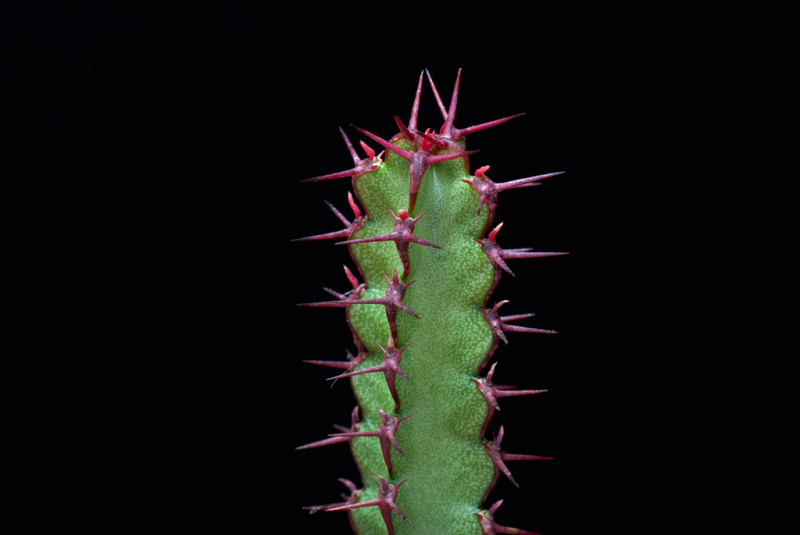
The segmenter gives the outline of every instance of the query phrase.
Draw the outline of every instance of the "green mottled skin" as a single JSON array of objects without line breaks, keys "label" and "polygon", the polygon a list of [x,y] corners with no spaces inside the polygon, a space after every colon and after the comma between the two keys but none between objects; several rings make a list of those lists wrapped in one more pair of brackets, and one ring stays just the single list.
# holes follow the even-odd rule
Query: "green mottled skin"
[{"label": "green mottled skin", "polygon": [[[429,166],[421,181],[416,206],[410,217],[426,214],[416,224],[414,235],[440,246],[441,250],[413,243],[409,245],[410,274],[401,282],[417,281],[407,289],[402,303],[420,315],[420,320],[398,310],[397,317],[398,347],[408,344],[399,366],[411,380],[398,376],[395,383],[400,401],[400,413],[393,413],[394,403],[382,373],[369,373],[350,378],[365,421],[359,431],[375,430],[380,426],[376,406],[389,414],[413,417],[401,423],[396,438],[406,457],[390,448],[393,477],[389,478],[377,437],[354,437],[350,443],[365,486],[359,502],[375,499],[378,490],[371,476],[382,476],[393,485],[408,479],[398,492],[396,503],[412,524],[392,513],[393,530],[396,535],[482,535],[482,530],[475,514],[483,508],[482,499],[494,476],[494,467],[482,444],[481,430],[488,412],[486,401],[473,382],[493,342],[492,331],[477,307],[483,308],[494,279],[494,266],[474,238],[481,238],[490,210],[484,209],[476,216],[479,194],[461,179],[469,178],[464,157]],[[409,163],[388,150],[380,169],[360,175],[355,181],[357,195],[370,220],[353,236],[353,240],[388,233],[394,229],[393,213],[409,207]],[[393,241],[349,245],[368,285],[363,300],[383,297],[388,286],[381,272],[391,276],[393,269],[402,277],[403,268]],[[390,332],[383,305],[357,305],[349,308],[349,321],[370,353],[355,369],[379,365],[384,359],[378,343],[386,347]],[[358,535],[384,535],[388,532],[377,506],[350,510]],[[402,139],[395,144],[409,151],[415,148]]]}]

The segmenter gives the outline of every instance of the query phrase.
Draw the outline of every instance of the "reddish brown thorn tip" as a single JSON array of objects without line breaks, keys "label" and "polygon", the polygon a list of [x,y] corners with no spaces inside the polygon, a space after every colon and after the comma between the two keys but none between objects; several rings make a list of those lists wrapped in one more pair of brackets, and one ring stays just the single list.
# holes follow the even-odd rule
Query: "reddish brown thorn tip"
[{"label": "reddish brown thorn tip", "polygon": [[375,506],[379,508],[388,531],[388,535],[393,535],[393,531],[390,516],[392,510],[410,524],[410,520],[405,516],[395,503],[395,499],[399,488],[404,484],[406,480],[402,481],[396,485],[386,482],[382,476],[377,476],[380,478],[380,482],[373,476],[379,490],[377,498],[359,503],[353,503],[327,509],[327,511],[337,511],[350,510],[355,508]]},{"label": "reddish brown thorn tip", "polygon": [[356,278],[346,265],[342,265],[345,271],[346,276],[350,282],[354,292],[357,292],[361,286]]},{"label": "reddish brown thorn tip", "polygon": [[443,103],[443,102],[436,88],[428,69],[424,69],[431,88],[443,118],[446,119],[447,117],[447,110]]},{"label": "reddish brown thorn tip", "polygon": [[[297,450],[311,449],[343,442],[349,442],[350,438],[346,436],[336,436],[300,446],[295,448]],[[349,428],[334,424],[334,427],[339,430],[346,433],[357,432],[362,424],[359,418],[359,407],[356,406],[351,415],[351,427]]]},{"label": "reddish brown thorn tip", "polygon": [[466,151],[435,155],[431,156],[427,159],[427,164],[433,164],[438,163],[452,159],[459,158],[472,155],[478,153],[478,150],[472,150],[470,151]]},{"label": "reddish brown thorn tip", "polygon": [[453,137],[453,125],[455,117],[458,98],[458,95],[460,84],[461,69],[459,69],[456,80],[455,82],[450,104],[444,124],[441,129],[441,137],[456,141]]},{"label": "reddish brown thorn tip", "polygon": [[413,131],[417,129],[417,125],[421,92],[423,80],[423,71],[421,71],[416,90],[410,118],[409,121],[409,129]]},{"label": "reddish brown thorn tip", "polygon": [[376,407],[381,417],[381,421],[379,429],[371,431],[359,432],[351,432],[328,435],[332,437],[379,437],[381,448],[386,466],[390,476],[392,475],[392,468],[389,456],[389,446],[392,445],[404,458],[405,456],[397,442],[395,436],[401,422],[411,417],[411,415],[400,418],[386,413]]},{"label": "reddish brown thorn tip", "polygon": [[498,192],[530,185],[536,185],[533,183],[555,176],[565,173],[563,172],[555,172],[546,174],[534,176],[516,180],[499,183],[495,183],[496,191]]},{"label": "reddish brown thorn tip", "polygon": [[370,160],[375,159],[376,155],[375,151],[364,142],[360,140],[360,144]]},{"label": "reddish brown thorn tip", "polygon": [[339,130],[342,136],[355,165],[358,166],[361,160],[348,137],[342,127],[339,127]]},{"label": "reddish brown thorn tip", "polygon": [[349,438],[345,437],[333,437],[296,447],[295,450],[301,450],[315,448],[334,444],[344,442],[349,442]]},{"label": "reddish brown thorn tip", "polygon": [[503,222],[499,224],[489,233],[488,240],[493,243],[496,243],[495,240],[497,234],[502,227],[503,226]]},{"label": "reddish brown thorn tip", "polygon": [[346,355],[347,360],[341,361],[315,360],[303,360],[303,362],[311,364],[348,370],[352,368],[363,360],[369,353],[361,352],[355,357],[348,349]]},{"label": "reddish brown thorn tip", "polygon": [[361,494],[364,489],[358,489],[354,482],[344,478],[337,479],[346,486],[351,491],[349,495],[342,493],[341,496],[345,501],[337,503],[317,506],[306,506],[302,508],[305,510],[309,510],[311,514],[321,511],[326,511],[330,509],[344,506],[356,503]]},{"label": "reddish brown thorn tip", "polygon": [[363,227],[369,219],[365,214],[363,217],[361,211],[353,199],[352,194],[348,192],[348,202],[355,216],[352,222],[348,221],[346,217],[328,201],[325,201],[326,205],[331,209],[336,216],[347,227],[341,230],[323,234],[302,238],[290,240],[291,242],[302,241],[310,241],[326,239],[341,238],[350,238],[352,234]]},{"label": "reddish brown thorn tip", "polygon": [[467,135],[493,127],[504,123],[516,118],[524,115],[524,113],[520,113],[511,116],[487,122],[461,129],[455,128],[453,130],[453,135],[456,140],[464,138]]},{"label": "reddish brown thorn tip", "polygon": [[483,535],[495,535],[499,534],[522,535],[539,535],[539,534],[529,531],[502,526],[496,523],[494,519],[494,514],[504,500],[499,500],[487,510],[483,510],[475,514],[477,516],[483,531]]}]

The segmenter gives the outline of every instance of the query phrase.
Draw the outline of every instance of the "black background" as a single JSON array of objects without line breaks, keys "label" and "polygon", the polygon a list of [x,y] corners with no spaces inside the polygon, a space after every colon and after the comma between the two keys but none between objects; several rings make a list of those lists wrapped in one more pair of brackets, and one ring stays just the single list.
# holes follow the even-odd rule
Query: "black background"
[{"label": "black background", "polygon": [[[183,532],[260,533],[288,525],[297,533],[350,533],[345,514],[308,515],[300,506],[338,500],[338,477],[360,478],[345,446],[298,452],[293,447],[319,439],[348,421],[354,401],[346,383],[326,384],[330,372],[301,363],[302,358],[340,359],[352,342],[341,311],[298,308],[295,303],[328,299],[321,286],[348,289],[340,265],[353,265],[346,251],[328,242],[289,244],[290,239],[341,228],[322,200],[330,200],[347,214],[348,179],[305,185],[299,180],[348,168],[352,163],[336,128],[354,123],[388,139],[395,131],[393,112],[407,120],[420,70],[428,67],[446,101],[459,67],[464,69],[456,124],[461,127],[525,111],[525,117],[469,137],[473,169],[490,163],[495,181],[565,170],[539,187],[501,194],[497,221],[506,222],[498,240],[503,246],[570,251],[570,256],[514,262],[515,278],[504,276],[496,298],[511,300],[504,313],[537,312],[526,324],[559,330],[558,336],[510,334],[510,345],[499,349],[497,381],[550,390],[544,395],[505,401],[492,426],[506,425],[505,450],[555,456],[555,462],[511,464],[521,490],[501,478],[492,498],[505,498],[497,522],[552,535],[587,533],[672,534],[700,504],[707,472],[701,439],[709,430],[695,401],[697,382],[708,375],[701,341],[685,344],[680,332],[691,324],[703,298],[686,288],[686,259],[694,253],[695,213],[705,192],[722,181],[702,158],[708,124],[724,128],[725,93],[715,92],[715,81],[749,56],[734,44],[738,23],[717,13],[678,14],[655,7],[534,8],[530,13],[416,4],[401,9],[193,7],[173,12],[138,7],[27,9],[3,18],[8,85],[17,90],[7,102],[5,147],[16,166],[7,175],[12,299],[6,317],[16,336],[3,386],[4,434],[16,452],[8,457],[17,534],[55,526],[104,533]],[[428,87],[424,87],[420,127],[439,127],[441,120]]]}]

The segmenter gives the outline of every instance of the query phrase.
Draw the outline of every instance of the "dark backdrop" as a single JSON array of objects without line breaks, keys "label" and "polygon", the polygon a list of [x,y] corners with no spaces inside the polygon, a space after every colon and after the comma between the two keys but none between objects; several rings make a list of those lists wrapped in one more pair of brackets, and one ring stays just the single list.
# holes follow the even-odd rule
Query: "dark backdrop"
[{"label": "dark backdrop", "polygon": [[[496,7],[439,9],[417,4],[391,12],[385,9],[196,7],[170,12],[140,7],[27,9],[3,18],[3,32],[10,46],[7,83],[17,90],[9,102],[6,149],[16,164],[6,186],[23,188],[8,199],[13,295],[6,317],[20,343],[9,351],[3,391],[4,434],[17,452],[8,458],[19,534],[56,526],[108,533],[160,532],[271,533],[285,523],[299,533],[350,533],[345,514],[309,515],[299,507],[338,499],[340,477],[359,478],[346,446],[296,453],[294,446],[319,439],[347,420],[354,401],[346,383],[326,384],[328,372],[301,363],[304,358],[340,359],[352,343],[341,311],[300,309],[294,303],[327,299],[320,287],[347,288],[340,266],[350,257],[330,242],[289,244],[290,239],[340,228],[323,199],[345,209],[349,180],[300,185],[302,179],[345,169],[352,164],[336,128],[354,123],[387,138],[394,133],[393,112],[407,120],[419,71],[428,67],[447,101],[458,68],[463,68],[457,125],[464,126],[520,112],[526,116],[469,138],[474,168],[490,163],[497,181],[565,170],[539,188],[500,195],[503,246],[570,251],[570,256],[514,263],[516,278],[504,276],[496,298],[511,299],[515,312],[536,311],[535,325],[560,331],[556,337],[511,334],[499,378],[550,391],[543,396],[505,403],[494,424],[505,423],[508,451],[553,455],[556,462],[513,464],[520,490],[502,478],[493,496],[506,498],[498,522],[551,535],[590,533],[671,534],[698,502],[698,467],[687,459],[701,421],[689,409],[700,347],[676,342],[695,305],[682,284],[695,199],[690,190],[715,180],[702,165],[684,165],[701,152],[701,107],[709,102],[701,82],[739,57],[707,44],[698,19],[671,26],[669,11],[612,8],[536,9],[526,14]],[[428,88],[424,88],[420,127],[441,125]]]}]

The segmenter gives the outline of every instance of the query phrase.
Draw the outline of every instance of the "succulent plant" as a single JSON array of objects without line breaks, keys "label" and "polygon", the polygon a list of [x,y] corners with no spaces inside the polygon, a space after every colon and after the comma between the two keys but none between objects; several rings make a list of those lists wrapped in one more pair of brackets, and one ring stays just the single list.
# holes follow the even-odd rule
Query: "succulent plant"
[{"label": "succulent plant", "polygon": [[[361,158],[344,130],[339,129],[355,165],[351,169],[306,180],[312,182],[350,178],[353,190],[347,194],[352,220],[328,204],[345,228],[295,241],[338,239],[337,245],[347,245],[356,269],[344,266],[345,291],[325,290],[336,299],[300,304],[307,307],[344,309],[352,333],[355,352],[348,351],[346,360],[306,360],[311,364],[338,369],[330,379],[349,379],[357,400],[350,425],[297,450],[348,443],[361,475],[363,488],[346,479],[340,479],[349,491],[341,502],[307,508],[312,511],[347,514],[356,534],[491,535],[501,533],[533,534],[525,530],[500,526],[493,517],[502,502],[490,494],[501,473],[517,486],[508,466],[509,461],[542,460],[550,457],[504,452],[501,447],[505,429],[490,438],[484,435],[503,398],[538,394],[545,390],[529,389],[525,377],[519,381],[524,387],[494,384],[497,361],[488,366],[501,344],[508,344],[508,333],[555,333],[550,330],[515,323],[533,316],[494,296],[503,272],[512,275],[511,260],[562,255],[567,253],[533,251],[529,248],[501,248],[497,237],[504,223],[495,223],[499,195],[507,190],[537,186],[558,172],[498,182],[487,177],[488,165],[471,172],[466,136],[519,117],[515,115],[465,128],[454,126],[461,70],[457,76],[449,106],[445,107],[428,72],[420,73],[409,122],[393,117],[399,132],[388,141],[358,126],[352,127],[383,151],[379,152],[363,141],[359,142],[367,157]],[[439,131],[417,129],[420,96],[426,74],[444,121]],[[314,314],[340,314],[320,311]]]}]

